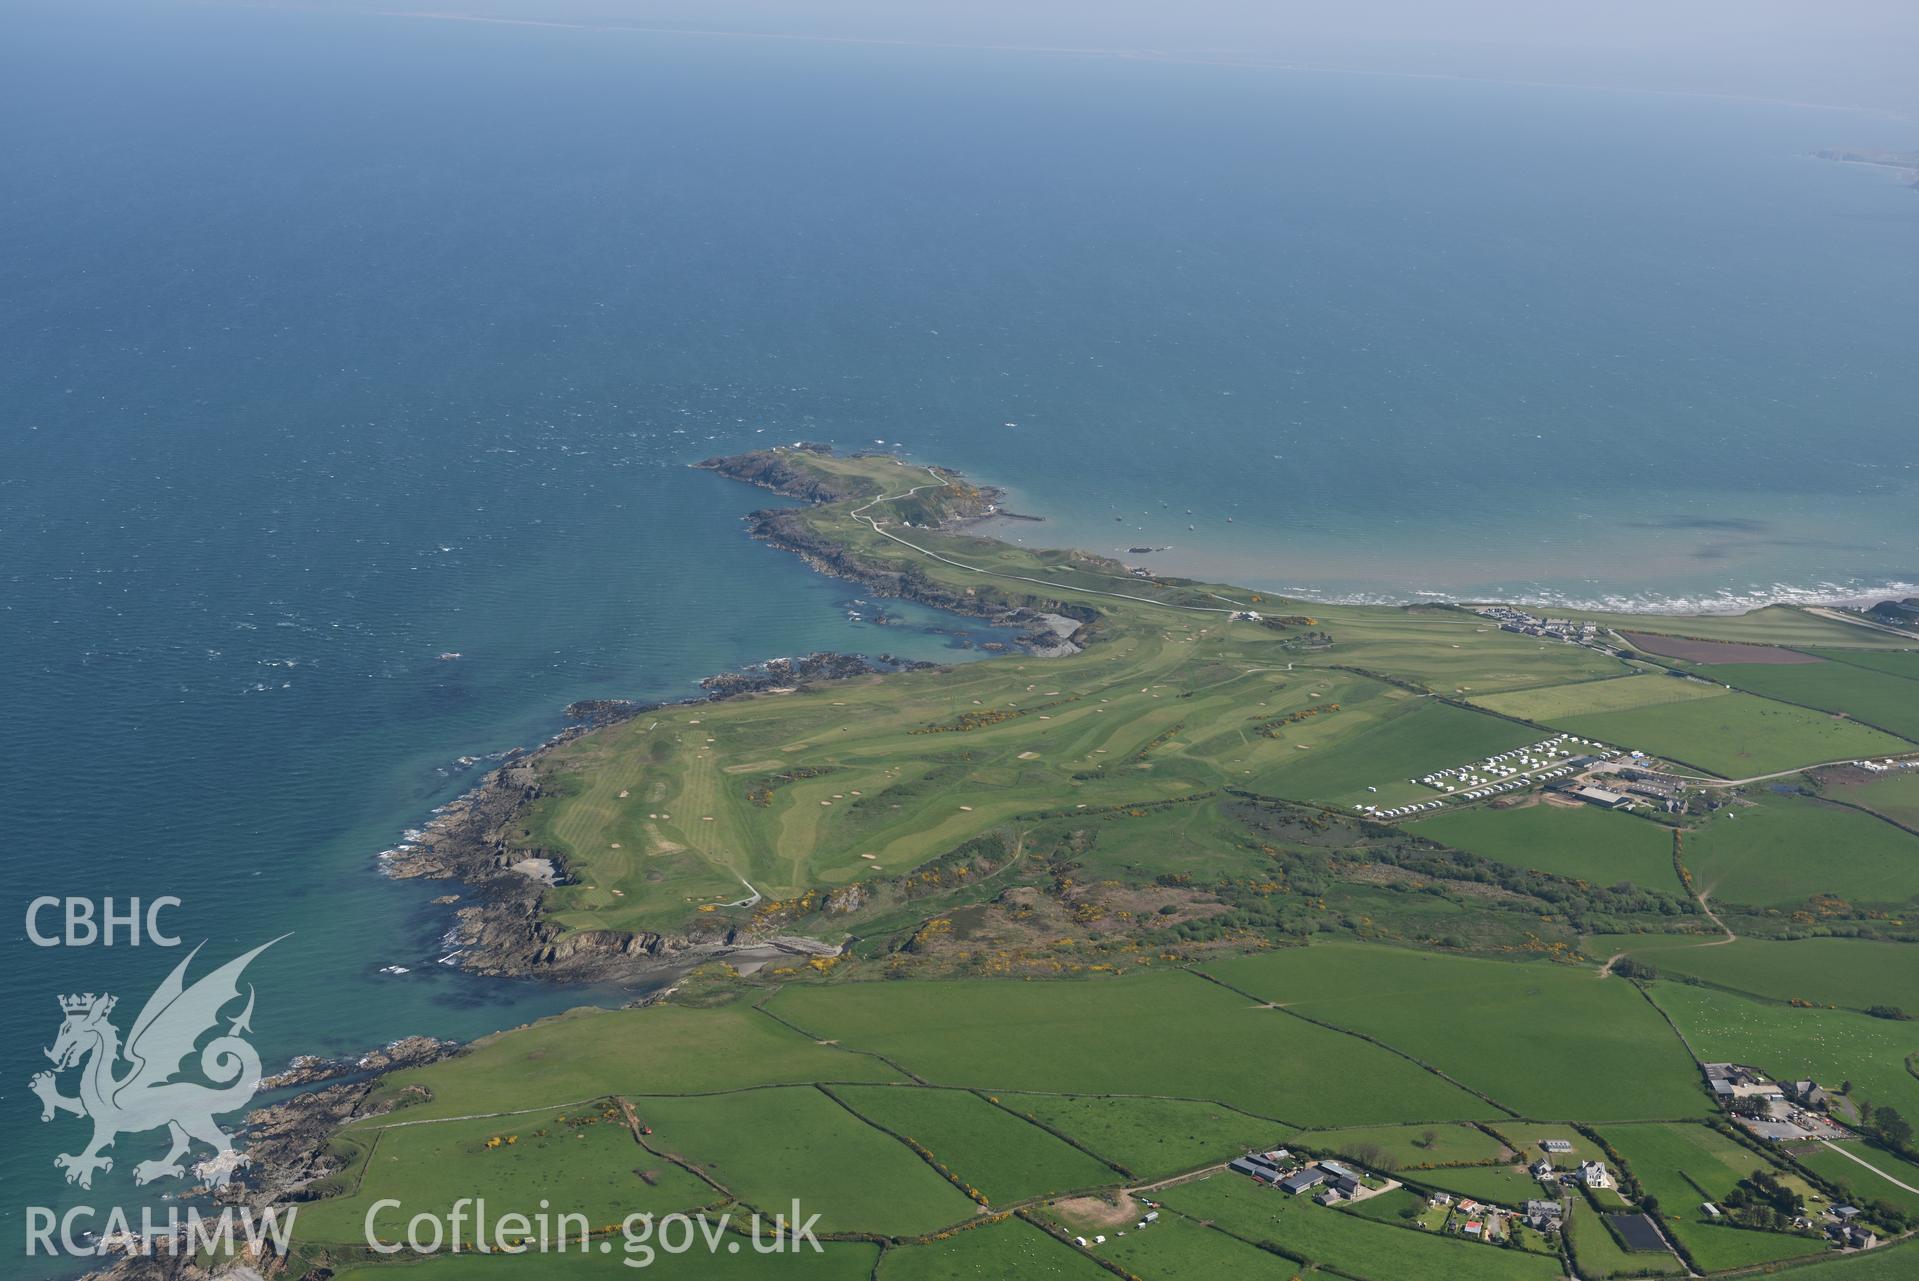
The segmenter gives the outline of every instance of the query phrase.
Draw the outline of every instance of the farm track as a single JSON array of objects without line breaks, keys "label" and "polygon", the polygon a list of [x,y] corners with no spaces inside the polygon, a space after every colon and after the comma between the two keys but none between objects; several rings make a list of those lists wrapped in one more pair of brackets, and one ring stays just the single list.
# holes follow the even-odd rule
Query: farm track
[{"label": "farm track", "polygon": [[[1728,779],[1675,773],[1671,775],[1705,787],[1722,788],[1732,788],[1792,777],[1814,770],[1853,764],[1853,758],[1827,761],[1740,779]],[[1893,755],[1886,759],[1909,760],[1919,756],[1919,751]]]},{"label": "farm track", "polygon": [[1909,1193],[1919,1195],[1919,1189],[1897,1179],[1874,1166],[1859,1156],[1840,1147],[1825,1139],[1820,1139],[1819,1142],[1824,1146],[1878,1175],[1889,1183]]}]

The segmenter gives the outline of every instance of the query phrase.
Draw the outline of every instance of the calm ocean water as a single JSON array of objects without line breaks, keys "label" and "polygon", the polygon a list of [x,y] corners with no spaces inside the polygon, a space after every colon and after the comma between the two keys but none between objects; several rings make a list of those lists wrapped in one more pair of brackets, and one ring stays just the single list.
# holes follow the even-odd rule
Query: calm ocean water
[{"label": "calm ocean water", "polygon": [[[1807,159],[1818,145],[1912,146],[1913,126],[1859,115],[1704,100],[968,52],[655,37],[148,4],[123,11],[16,6],[1,58],[0,192],[0,753],[10,785],[8,979],[0,1025],[6,1234],[24,1205],[67,1203],[50,1158],[78,1140],[77,1122],[41,1128],[24,1083],[57,1025],[56,992],[113,989],[133,1006],[177,957],[157,950],[40,951],[25,942],[23,905],[36,894],[185,898],[177,926],[220,958],[292,929],[257,965],[259,1043],[270,1062],[423,1032],[468,1037],[604,994],[472,981],[435,964],[443,886],[386,883],[371,856],[474,778],[457,760],[539,740],[579,697],[684,697],[703,673],[820,647],[964,658],[924,610],[885,630],[848,618],[848,591],[741,537],[737,518],[765,497],[683,468],[703,454],[790,438],[891,442],[1005,485],[1052,524],[1011,533],[1096,547],[1171,546],[1159,562],[1321,595],[1409,599],[1424,591],[1655,604],[1833,593],[1919,580],[1912,400],[1919,195],[1876,171]],[[126,1139],[96,1205],[133,1197],[124,1174],[159,1136]]]}]

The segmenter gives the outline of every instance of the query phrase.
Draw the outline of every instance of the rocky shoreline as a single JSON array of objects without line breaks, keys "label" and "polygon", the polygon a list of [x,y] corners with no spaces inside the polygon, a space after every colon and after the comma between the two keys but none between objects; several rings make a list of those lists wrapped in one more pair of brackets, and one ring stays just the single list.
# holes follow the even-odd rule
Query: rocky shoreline
[{"label": "rocky shoreline", "polygon": [[[521,847],[509,834],[526,806],[540,799],[538,759],[553,746],[609,722],[601,719],[568,730],[535,752],[510,757],[469,792],[446,805],[408,844],[383,861],[387,875],[399,879],[459,880],[466,890],[449,937],[452,958],[476,974],[534,978],[579,984],[663,984],[690,968],[739,956],[757,962],[778,955],[833,955],[838,947],[802,938],[756,938],[732,926],[670,934],[616,930],[561,930],[540,918],[545,892],[567,876],[558,853]],[[632,705],[618,719],[646,710]]]},{"label": "rocky shoreline", "polygon": [[[221,1207],[245,1207],[257,1215],[270,1207],[294,1207],[314,1198],[313,1185],[338,1172],[331,1141],[338,1129],[350,1121],[387,1112],[405,1100],[404,1096],[377,1097],[378,1087],[387,1073],[438,1061],[460,1048],[453,1042],[418,1036],[405,1038],[353,1059],[332,1059],[304,1056],[260,1083],[263,1090],[294,1088],[304,1091],[285,1100],[254,1109],[247,1115],[243,1130],[245,1163],[223,1187],[198,1187],[181,1194],[181,1200],[210,1199],[216,1214]],[[127,1253],[105,1268],[88,1272],[80,1281],[198,1281],[213,1275],[256,1278],[279,1274],[286,1265],[278,1257],[245,1255],[208,1273],[191,1255],[178,1255],[157,1240],[151,1254]]]},{"label": "rocky shoreline", "polygon": [[[794,554],[819,573],[858,583],[870,595],[911,600],[943,611],[1021,630],[1015,643],[1037,656],[1046,657],[1076,652],[1082,647],[1078,629],[1094,618],[1092,610],[1060,602],[1044,610],[1006,604],[995,596],[948,587],[908,566],[871,561],[809,527],[803,518],[804,508],[771,508],[752,512],[746,519],[751,537]],[[746,454],[709,458],[693,466],[809,503],[837,502],[860,496],[822,482],[815,474],[799,471],[782,451],[755,451]],[[992,519],[1040,520],[1043,518],[999,510],[1002,489],[982,485],[962,517],[946,527],[959,528]],[[793,449],[828,456],[834,453],[829,446],[804,441]],[[926,471],[959,483],[959,474],[933,466]],[[1111,569],[1123,573],[1126,567],[1111,561]]]}]

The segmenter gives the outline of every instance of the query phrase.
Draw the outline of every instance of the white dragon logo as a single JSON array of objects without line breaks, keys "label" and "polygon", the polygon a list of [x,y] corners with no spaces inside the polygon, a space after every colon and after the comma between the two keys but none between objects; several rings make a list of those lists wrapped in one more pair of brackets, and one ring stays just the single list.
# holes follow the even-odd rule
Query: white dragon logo
[{"label": "white dragon logo", "polygon": [[[249,1031],[255,997],[249,984],[245,1010],[199,1052],[200,1071],[212,1085],[176,1079],[205,1033],[218,1027],[221,1009],[240,996],[238,980],[248,963],[278,938],[231,961],[187,987],[183,978],[199,947],[182,960],[146,1002],[123,1045],[110,1019],[117,997],[90,994],[60,997],[64,1019],[54,1045],[44,1052],[56,1067],[33,1077],[29,1086],[42,1102],[43,1123],[62,1111],[94,1120],[93,1139],[81,1153],[55,1156],[68,1182],[90,1189],[95,1170],[112,1171],[112,1159],[101,1154],[121,1134],[167,1128],[172,1146],[164,1158],[141,1162],[134,1171],[137,1184],[186,1174],[181,1161],[196,1140],[215,1148],[215,1158],[204,1167],[214,1185],[226,1184],[234,1168],[247,1162],[213,1118],[244,1106],[257,1090],[261,1076],[260,1058],[240,1033]],[[57,1074],[84,1062],[77,1099],[59,1093]],[[115,1074],[123,1058],[128,1069]]]}]

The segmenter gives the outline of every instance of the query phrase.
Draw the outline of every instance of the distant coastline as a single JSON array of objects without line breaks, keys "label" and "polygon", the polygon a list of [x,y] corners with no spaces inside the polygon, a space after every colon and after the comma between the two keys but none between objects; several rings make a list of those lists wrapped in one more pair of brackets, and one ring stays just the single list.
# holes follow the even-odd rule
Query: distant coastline
[{"label": "distant coastline", "polygon": [[1919,152],[1899,152],[1870,149],[1823,149],[1814,153],[1816,158],[1835,162],[1870,166],[1893,170],[1909,186],[1919,189]]}]

